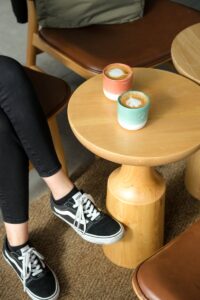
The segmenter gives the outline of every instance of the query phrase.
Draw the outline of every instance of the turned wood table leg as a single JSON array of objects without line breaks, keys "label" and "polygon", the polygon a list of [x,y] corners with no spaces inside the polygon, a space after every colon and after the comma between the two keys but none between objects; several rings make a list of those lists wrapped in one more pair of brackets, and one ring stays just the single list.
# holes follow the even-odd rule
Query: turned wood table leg
[{"label": "turned wood table leg", "polygon": [[107,208],[110,214],[125,225],[125,229],[126,231],[123,239],[115,244],[103,246],[104,253],[112,262],[120,266],[130,268],[134,268],[142,261],[151,255],[162,246],[163,242],[164,214],[165,183],[162,177],[151,167],[126,166],[124,165],[113,172],[108,179],[107,196]]},{"label": "turned wood table leg", "polygon": [[197,152],[192,155],[188,158],[186,166],[185,183],[187,189],[190,194],[197,199],[200,200],[200,150],[197,151]]}]

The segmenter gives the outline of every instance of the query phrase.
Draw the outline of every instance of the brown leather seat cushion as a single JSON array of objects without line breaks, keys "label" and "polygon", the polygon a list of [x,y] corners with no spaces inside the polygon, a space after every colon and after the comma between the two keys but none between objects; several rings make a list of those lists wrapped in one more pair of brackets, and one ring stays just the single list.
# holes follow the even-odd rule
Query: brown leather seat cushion
[{"label": "brown leather seat cushion", "polygon": [[53,115],[55,113],[66,104],[69,99],[71,93],[70,88],[64,81],[55,77],[39,72],[33,70],[25,67],[25,70],[34,87],[40,103],[46,116],[49,117]]},{"label": "brown leather seat cushion", "polygon": [[76,29],[52,29],[42,28],[39,35],[51,45],[80,65],[86,69],[98,73],[108,64],[114,62],[119,62],[126,63],[132,66],[151,66],[161,62],[166,59],[170,58],[170,50],[171,44],[176,34],[188,26],[195,23],[200,22],[200,12],[172,2],[169,0],[146,0],[146,10],[143,18],[130,23],[113,25],[98,25]]},{"label": "brown leather seat cushion", "polygon": [[144,262],[139,266],[134,274],[133,282],[133,286],[135,290],[142,299],[155,300],[200,300],[200,220],[194,224],[177,238],[164,247],[156,254]]}]

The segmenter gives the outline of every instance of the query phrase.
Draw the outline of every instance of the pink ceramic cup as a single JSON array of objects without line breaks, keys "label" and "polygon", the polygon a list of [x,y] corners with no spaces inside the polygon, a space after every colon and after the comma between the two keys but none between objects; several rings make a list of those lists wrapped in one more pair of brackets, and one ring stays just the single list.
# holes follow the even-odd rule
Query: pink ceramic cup
[{"label": "pink ceramic cup", "polygon": [[132,89],[133,81],[133,72],[130,66],[129,66],[125,64],[118,63],[114,63],[105,67],[103,71],[103,91],[105,96],[109,99],[115,101],[117,101],[118,97],[123,93],[131,89]]}]

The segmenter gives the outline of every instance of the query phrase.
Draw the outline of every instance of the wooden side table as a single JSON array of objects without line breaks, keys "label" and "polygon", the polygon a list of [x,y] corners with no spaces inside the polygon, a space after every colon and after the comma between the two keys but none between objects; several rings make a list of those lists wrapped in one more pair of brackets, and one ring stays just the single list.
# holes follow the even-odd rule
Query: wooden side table
[{"label": "wooden side table", "polygon": [[[172,58],[174,65],[179,73],[189,78],[198,84],[200,84],[200,22],[194,25],[187,28],[179,33],[175,38],[172,43],[171,52]],[[187,189],[191,195],[200,200],[200,151],[198,151],[188,159],[186,169],[185,182]]]},{"label": "wooden side table", "polygon": [[163,245],[165,183],[163,178],[155,171],[153,167],[182,159],[195,152],[200,146],[200,107],[199,103],[200,89],[196,84],[178,75],[168,72],[159,70],[142,68],[134,68],[134,79],[133,86],[135,90],[141,90],[150,95],[151,101],[150,117],[146,127],[140,130],[133,132],[121,128],[117,121],[117,104],[105,98],[102,89],[102,75],[98,75],[88,80],[75,91],[70,100],[68,107],[68,115],[70,124],[75,135],[84,146],[97,155],[111,161],[122,164],[122,166],[113,172],[108,179],[107,196],[107,209],[112,215],[126,226],[126,233],[123,239],[117,243],[103,247],[106,256],[117,265],[132,268],[151,255]]},{"label": "wooden side table", "polygon": [[191,26],[182,31],[177,35],[173,41],[171,49],[171,54],[174,65],[179,73],[183,75],[200,84],[200,23]]}]

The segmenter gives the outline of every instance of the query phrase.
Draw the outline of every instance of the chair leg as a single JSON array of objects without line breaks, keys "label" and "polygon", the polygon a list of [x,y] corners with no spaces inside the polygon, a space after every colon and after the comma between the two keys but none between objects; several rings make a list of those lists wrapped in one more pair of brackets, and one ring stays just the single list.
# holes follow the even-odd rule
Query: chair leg
[{"label": "chair leg", "polygon": [[53,141],[56,151],[57,154],[60,162],[62,166],[62,167],[66,174],[68,174],[67,167],[67,165],[64,153],[63,146],[61,140],[59,131],[56,119],[56,115],[53,115],[52,117],[48,119],[48,122],[52,137]]},{"label": "chair leg", "polygon": [[36,66],[36,62],[37,48],[33,46],[33,38],[34,34],[38,32],[38,27],[34,1],[27,1],[28,9],[28,23],[27,42],[27,50],[26,65],[31,68]]},{"label": "chair leg", "polygon": [[34,68],[36,65],[36,48],[31,45],[30,45],[27,47],[26,66],[30,68]]}]

